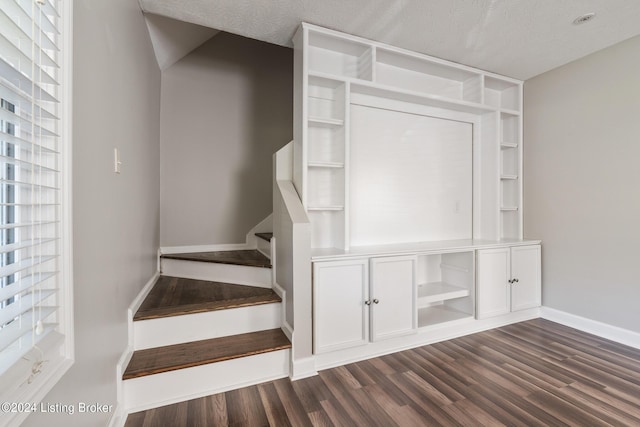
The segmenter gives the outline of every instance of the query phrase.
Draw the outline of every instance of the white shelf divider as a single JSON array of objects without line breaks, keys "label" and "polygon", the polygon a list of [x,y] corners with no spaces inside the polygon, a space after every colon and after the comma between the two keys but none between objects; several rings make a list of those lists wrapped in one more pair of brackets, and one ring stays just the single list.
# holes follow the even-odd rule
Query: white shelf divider
[{"label": "white shelf divider", "polygon": [[336,127],[344,125],[344,120],[340,119],[325,117],[309,117],[308,121],[310,125]]},{"label": "white shelf divider", "polygon": [[307,163],[309,167],[320,168],[344,168],[344,163],[342,162],[311,162],[311,161]]},{"label": "white shelf divider", "polygon": [[517,148],[518,146],[518,144],[514,142],[509,142],[505,141],[501,143],[501,148],[504,149]]},{"label": "white shelf divider", "polygon": [[330,206],[309,206],[307,209],[310,211],[340,211],[344,210],[344,206],[340,205],[334,205]]},{"label": "white shelf divider", "polygon": [[428,304],[457,298],[466,297],[470,295],[469,289],[460,287],[444,282],[434,282],[418,285],[418,307],[420,308],[424,307]]}]

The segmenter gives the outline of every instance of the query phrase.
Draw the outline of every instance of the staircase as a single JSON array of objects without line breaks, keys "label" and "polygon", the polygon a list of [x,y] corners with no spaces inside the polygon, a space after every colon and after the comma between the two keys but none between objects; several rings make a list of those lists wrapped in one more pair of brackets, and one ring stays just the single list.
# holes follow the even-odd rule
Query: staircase
[{"label": "staircase", "polygon": [[[260,250],[237,250],[195,253],[161,255],[161,275],[132,318],[133,354],[122,376],[122,391],[126,409],[129,413],[208,395],[288,376],[289,372],[291,343],[281,329],[282,323],[281,299],[271,288],[271,261]],[[271,240],[269,233],[261,233],[260,240]]]}]

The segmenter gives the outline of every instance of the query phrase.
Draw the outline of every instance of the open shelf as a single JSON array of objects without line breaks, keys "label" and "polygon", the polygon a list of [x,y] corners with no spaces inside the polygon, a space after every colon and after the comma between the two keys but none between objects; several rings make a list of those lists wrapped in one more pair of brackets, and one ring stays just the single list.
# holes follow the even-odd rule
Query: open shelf
[{"label": "open shelf", "polygon": [[312,117],[310,116],[308,120],[310,125],[314,126],[331,127],[344,126],[344,120],[342,119],[331,118],[321,117]]},{"label": "open shelf", "polygon": [[340,162],[309,162],[308,165],[311,168],[344,168],[344,163]]},{"label": "open shelf", "polygon": [[341,125],[344,123],[345,101],[345,82],[324,77],[310,76],[309,78],[307,100],[308,104],[308,118],[310,122],[314,122],[323,125]]},{"label": "open shelf", "polygon": [[376,83],[420,93],[444,97],[456,100],[463,100],[477,103],[481,102],[481,83],[482,79],[479,73],[437,62],[415,54],[400,52],[388,49],[378,48],[376,56]]},{"label": "open shelf", "polygon": [[338,206],[329,207],[307,208],[311,226],[311,248],[344,248],[345,243],[344,238],[345,216],[344,207]]},{"label": "open shelf", "polygon": [[309,193],[308,202],[308,208],[313,207],[331,207],[344,206],[344,169],[340,168],[308,168],[308,189]]},{"label": "open shelf", "polygon": [[443,305],[439,305],[435,306],[425,307],[418,310],[418,327],[425,327],[437,324],[470,318],[473,318],[473,314],[462,311]]},{"label": "open shelf", "polygon": [[501,238],[514,238],[514,236],[519,236],[521,233],[521,223],[520,214],[517,209],[501,210]]},{"label": "open shelf", "polygon": [[417,280],[418,284],[417,291],[418,326],[422,327],[473,316],[474,308],[474,263],[475,258],[473,252],[454,252],[450,253],[430,254],[419,255],[417,265]]},{"label": "open shelf", "polygon": [[308,131],[308,161],[309,165],[313,164],[320,165],[339,164],[344,165],[345,155],[345,131],[344,127],[309,126]]},{"label": "open shelf", "polygon": [[324,206],[309,206],[307,209],[310,211],[343,211],[345,206],[341,205],[334,205],[328,206],[330,205],[326,205]]},{"label": "open shelf", "polygon": [[[358,175],[359,160],[375,152],[371,144],[358,151],[359,132],[371,125],[358,122],[357,107],[368,107],[453,120],[481,122],[481,126],[473,129],[473,201],[470,223],[473,227],[470,233],[478,238],[498,239],[502,237],[521,238],[522,226],[522,166],[523,140],[522,82],[474,68],[308,24],[303,24],[294,41],[296,48],[294,55],[300,77],[296,82],[295,96],[303,108],[295,140],[298,145],[294,162],[294,179],[316,229],[326,227],[325,232],[334,237],[323,239],[319,230],[314,247],[341,247],[375,242],[360,242],[356,231],[361,223],[358,208],[365,183],[374,182],[375,173]],[[436,277],[417,281],[424,284],[442,282],[468,289],[470,294],[459,299],[475,300],[473,287]],[[379,193],[378,207],[391,200],[384,191],[370,191],[371,185],[366,191]],[[440,185],[438,180],[415,180],[425,187]],[[453,201],[451,211],[456,213],[459,205]],[[397,117],[389,113],[390,120],[401,121]],[[416,187],[411,194],[418,194],[421,188]],[[334,233],[346,232],[341,238]]]},{"label": "open shelf", "polygon": [[484,100],[485,104],[490,105],[503,110],[508,110],[512,114],[519,114],[520,106],[520,84],[510,80],[502,79],[490,76],[485,76],[484,95]]},{"label": "open shelf", "polygon": [[308,45],[309,53],[309,70],[325,73],[340,77],[345,77],[368,80],[372,80],[372,61],[373,49],[370,45],[324,33],[315,31],[309,31]]},{"label": "open shelf", "polygon": [[520,204],[520,189],[519,180],[515,179],[506,179],[501,181],[501,206],[508,207],[518,207]]},{"label": "open shelf", "polygon": [[445,109],[453,111],[477,114],[481,114],[495,111],[495,108],[478,103],[430,94],[413,90],[401,89],[390,86],[384,86],[380,84],[372,84],[365,82],[351,83],[352,93],[366,95],[405,102]]},{"label": "open shelf", "polygon": [[457,286],[444,282],[433,282],[424,284],[418,285],[418,307],[421,308],[430,303],[464,297],[469,296],[470,292],[469,289]]},{"label": "open shelf", "polygon": [[520,116],[514,116],[501,112],[500,116],[501,122],[501,132],[500,139],[501,143],[507,143],[516,144],[516,146],[519,141],[520,137],[519,131],[520,127]]}]

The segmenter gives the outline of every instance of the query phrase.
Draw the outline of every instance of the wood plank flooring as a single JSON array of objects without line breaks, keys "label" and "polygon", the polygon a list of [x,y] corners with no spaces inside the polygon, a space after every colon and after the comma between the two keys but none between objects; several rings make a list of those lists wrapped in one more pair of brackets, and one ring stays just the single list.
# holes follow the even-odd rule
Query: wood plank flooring
[{"label": "wood plank flooring", "polygon": [[134,321],[196,313],[255,305],[281,302],[281,298],[271,289],[224,283],[165,276],[161,276],[156,283],[134,316]]},{"label": "wood plank flooring", "polygon": [[225,264],[249,266],[254,267],[271,268],[271,261],[263,254],[256,250],[233,250],[231,251],[219,251],[192,253],[170,254],[163,254],[160,258],[192,261],[218,263]]},{"label": "wood plank flooring", "polygon": [[640,426],[640,351],[545,320],[537,319],[323,371],[318,376],[293,382],[284,379],[129,415],[125,427],[186,426],[521,426]]},{"label": "wood plank flooring", "polygon": [[242,357],[290,348],[291,344],[281,329],[274,329],[186,343],[135,351],[123,375],[124,380],[180,369],[192,367]]}]

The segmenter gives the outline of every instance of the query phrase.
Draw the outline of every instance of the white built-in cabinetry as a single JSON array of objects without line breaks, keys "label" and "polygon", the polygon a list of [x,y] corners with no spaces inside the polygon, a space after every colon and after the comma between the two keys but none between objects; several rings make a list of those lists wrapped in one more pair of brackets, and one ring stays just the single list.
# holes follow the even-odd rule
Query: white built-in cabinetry
[{"label": "white built-in cabinetry", "polygon": [[[538,241],[523,241],[516,242],[460,241],[438,242],[401,246],[360,247],[356,250],[342,253],[318,250],[313,266],[313,352],[319,355],[362,346],[404,336],[412,343],[430,340],[431,331],[450,329],[453,334],[464,333],[465,328],[477,329],[473,322],[502,317],[501,322],[510,323],[509,313],[521,312],[534,317],[541,302],[541,248]],[[416,333],[417,338],[406,337]],[[402,251],[404,255],[392,255]],[[396,340],[399,346],[406,345]]]},{"label": "white built-in cabinetry", "polygon": [[314,263],[313,273],[315,282],[319,285],[314,286],[314,351],[319,354],[409,334],[416,331],[416,256],[398,256],[396,257],[379,257],[341,261],[331,261]]},{"label": "white built-in cabinetry", "polygon": [[313,292],[313,341],[314,353],[318,354],[366,344],[369,339],[369,315],[368,306],[364,303],[370,300],[369,293],[369,275],[367,258],[343,261],[330,261],[319,263],[314,263],[313,270],[314,285]]},{"label": "white built-in cabinetry", "polygon": [[[350,112],[352,105],[375,104],[377,108],[415,112],[431,116],[460,120],[474,124],[473,149],[473,231],[467,238],[488,239],[522,238],[522,82],[469,67],[303,23],[294,38],[295,55],[294,128],[294,184],[308,213],[312,228],[312,247],[349,249],[351,236],[350,227],[351,193],[360,190],[350,187],[350,153],[351,123]],[[421,184],[416,181],[416,193]]]},{"label": "white built-in cabinetry", "polygon": [[469,250],[464,252],[423,254],[419,256],[418,287],[417,285],[418,325],[424,327],[451,321],[472,317],[474,313],[474,252]]},{"label": "white built-in cabinetry", "polygon": [[293,182],[311,223],[311,260],[313,264],[313,351],[318,366],[326,367],[538,316],[540,303],[540,241],[523,240],[522,217],[522,83],[521,81],[304,23],[294,37],[294,117]]},{"label": "white built-in cabinetry", "polygon": [[477,318],[481,319],[489,317],[540,306],[541,302],[541,245],[529,245],[517,247],[479,250],[477,256]]},{"label": "white built-in cabinetry", "polygon": [[404,335],[415,332],[416,328],[416,256],[396,256],[394,257],[375,257],[370,259],[370,297],[365,303],[369,308],[371,315],[371,341],[376,341]]}]

